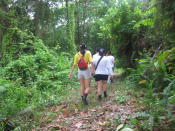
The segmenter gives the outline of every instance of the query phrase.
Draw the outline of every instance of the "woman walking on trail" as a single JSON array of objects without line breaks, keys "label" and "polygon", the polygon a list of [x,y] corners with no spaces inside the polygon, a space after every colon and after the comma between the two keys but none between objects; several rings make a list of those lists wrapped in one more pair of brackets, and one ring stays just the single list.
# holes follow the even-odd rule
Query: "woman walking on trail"
[{"label": "woman walking on trail", "polygon": [[[94,69],[92,56],[90,51],[86,50],[86,45],[84,44],[80,44],[79,50],[80,50],[79,52],[75,54],[74,58],[74,62],[71,69],[70,74],[70,79],[72,79],[72,73],[76,65],[78,65],[78,78],[80,82],[80,92],[82,99],[83,103],[86,105],[88,105],[87,97],[90,90],[90,84],[91,72],[94,73]],[[89,68],[89,64],[91,64],[91,69]]]},{"label": "woman walking on trail", "polygon": [[97,89],[98,99],[101,100],[102,98],[102,87],[103,89],[104,97],[107,97],[107,85],[108,75],[110,75],[111,77],[112,73],[112,69],[108,59],[105,55],[105,51],[104,49],[100,49],[99,52],[99,56],[95,57],[94,57],[93,61],[95,66],[95,80],[97,83]]}]

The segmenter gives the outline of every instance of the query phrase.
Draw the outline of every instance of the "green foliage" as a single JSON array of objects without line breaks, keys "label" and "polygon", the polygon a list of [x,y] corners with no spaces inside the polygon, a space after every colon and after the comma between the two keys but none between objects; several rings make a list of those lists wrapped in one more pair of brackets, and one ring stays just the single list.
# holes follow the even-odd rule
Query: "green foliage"
[{"label": "green foliage", "polygon": [[[174,48],[171,49],[166,51],[161,52],[155,59],[154,59],[149,56],[149,53],[145,59],[140,59],[136,61],[138,61],[138,65],[136,69],[132,69],[130,68],[127,70],[131,71],[131,75],[127,78],[134,82],[136,83],[134,84],[139,84],[139,80],[141,83],[140,85],[143,86],[149,87],[149,84],[152,83],[150,88],[153,88],[157,90],[157,91],[161,91],[168,85],[169,81],[174,79],[174,67],[172,67],[174,64],[174,58],[175,60],[174,53]],[[147,82],[146,81],[143,85],[142,82],[142,80],[146,80]]]},{"label": "green foliage", "polygon": [[126,93],[128,92],[122,92],[122,93],[118,91],[117,94],[119,94],[115,97],[116,103],[121,104],[125,104],[129,101],[127,100],[130,100],[130,96]]},{"label": "green foliage", "polygon": [[[150,115],[146,121],[147,121],[144,125],[143,123],[139,123],[143,126],[140,127],[142,127],[147,126],[145,127],[145,129],[149,127],[149,124],[146,126],[146,123],[147,123],[151,120],[152,127],[150,129],[151,131],[153,127],[160,127],[160,126],[164,129],[171,129],[174,120],[173,115],[173,110],[175,101],[174,96],[175,81],[174,80],[175,76],[174,71],[175,70],[174,66],[172,67],[174,64],[175,56],[174,58],[175,51],[174,53],[174,48],[171,49],[162,51],[156,56],[157,57],[151,58],[148,54],[145,59],[141,59],[137,60],[138,64],[137,69],[130,69],[128,70],[132,73],[131,74],[127,79],[139,87],[140,89],[147,88],[147,91],[144,92],[144,98],[140,100],[145,102],[143,103],[146,103],[146,107],[145,107]],[[137,121],[134,120],[135,124],[138,124]],[[165,124],[165,120],[166,121],[170,121]]]},{"label": "green foliage", "polygon": [[69,9],[67,9],[68,11],[68,26],[67,24],[68,28],[67,26],[68,30],[67,28],[68,32],[68,40],[67,38],[68,42],[67,49],[72,49],[73,54],[74,53],[76,48],[75,45],[75,15],[74,17],[75,5],[74,4],[70,4],[67,8]]},{"label": "green foliage", "polygon": [[[84,42],[91,46],[90,48],[94,51],[96,47],[104,47],[111,50],[118,58],[116,66],[124,67],[135,67],[135,69],[128,68],[129,76],[127,79],[130,85],[135,85],[139,88],[145,87],[144,101],[147,105],[149,117],[145,120],[145,124],[138,121],[136,117],[131,120],[136,125],[141,125],[140,130],[153,128],[148,125],[153,122],[158,126],[168,119],[169,124],[165,123],[165,126],[169,126],[174,120],[172,111],[174,107],[175,98],[175,94],[174,90],[175,86],[175,50],[174,46],[175,42],[175,4],[174,0],[120,0],[102,1],[98,0],[88,1],[67,1],[66,6],[64,1],[49,0],[45,1],[39,0],[34,1],[20,0],[0,0],[0,7],[0,73],[1,77],[0,84],[0,97],[1,101],[0,116],[4,121],[24,109],[29,107],[34,108],[38,106],[49,105],[59,103],[61,97],[67,89],[67,85],[71,85],[68,75],[70,63],[70,58],[75,51],[77,45]],[[129,97],[126,91],[124,96],[116,96],[116,101],[120,103],[126,103]],[[67,51],[62,54],[61,51]]]},{"label": "green foliage", "polygon": [[119,1],[116,7],[114,8],[110,8],[104,18],[102,19],[100,29],[101,29],[101,33],[98,34],[110,40],[108,45],[110,45],[110,50],[114,53],[119,57],[120,57],[119,62],[123,66],[128,67],[132,65],[133,64],[131,59],[133,59],[138,53],[137,45],[135,43],[139,33],[137,28],[135,28],[136,24],[141,20],[143,14],[140,6],[140,2],[136,0],[130,3],[129,1]]},{"label": "green foliage", "polygon": [[[0,117],[1,125],[4,126],[11,121],[17,116],[21,116],[19,115],[24,113],[23,112],[29,108],[33,110],[36,108],[58,104],[61,102],[62,96],[67,94],[67,90],[71,88],[66,86],[71,83],[68,75],[70,68],[70,58],[69,60],[70,55],[67,53],[57,53],[53,50],[49,49],[44,45],[43,41],[35,37],[31,34],[20,30],[14,27],[12,34],[9,38],[9,43],[13,48],[7,48],[5,54],[4,58],[1,62],[0,72],[1,76],[0,85]],[[12,40],[15,34],[15,40],[17,41]],[[27,115],[26,117],[31,116],[31,115]],[[15,42],[12,45],[11,42]],[[18,56],[15,55],[18,54]]]},{"label": "green foliage", "polygon": [[30,106],[31,107],[34,109],[34,108],[44,106],[48,106],[52,105],[57,104],[60,102],[60,96],[64,94],[64,92],[63,92],[65,89],[58,85],[54,88],[53,87],[46,90],[42,92],[35,87],[31,88],[23,88],[16,84],[12,82],[0,79],[0,96],[1,104],[0,109],[1,113],[0,114],[1,117],[0,121],[4,120],[9,119],[14,115],[19,115],[21,111]]},{"label": "green foliage", "polygon": [[[49,80],[57,80],[61,81],[63,79],[60,79],[58,74],[57,73],[65,70],[69,68],[70,66],[68,61],[70,61],[63,56],[64,55],[56,56],[60,54],[57,54],[51,51],[45,46],[41,40],[34,38],[34,36],[33,35],[29,35],[25,32],[20,32],[20,31],[15,35],[19,37],[19,41],[23,41],[23,43],[19,43],[18,46],[12,47],[14,48],[12,57],[16,58],[14,50],[15,50],[20,53],[17,60],[14,60],[8,63],[4,68],[2,72],[2,76],[3,76],[7,79],[11,80],[16,81],[24,86],[28,86],[37,81],[38,79],[41,80],[45,79],[46,81],[45,77]],[[7,62],[4,60],[6,64],[8,61]],[[10,57],[9,54],[8,57]]]},{"label": "green foliage", "polygon": [[[173,85],[174,81],[170,84],[168,89],[163,93],[153,92],[152,88],[139,87],[138,89],[137,85],[133,84],[133,82],[129,80],[125,79],[123,83],[122,84],[117,86],[117,90],[120,91],[120,88],[124,88],[124,91],[127,92],[126,94],[122,95],[120,95],[124,93],[122,92],[116,93],[116,95],[115,97],[118,98],[117,96],[119,96],[124,99],[131,95],[131,96],[135,96],[135,101],[134,98],[133,106],[137,108],[137,113],[131,114],[133,115],[128,116],[126,120],[124,120],[126,125],[128,125],[128,127],[131,127],[136,130],[146,130],[151,131],[155,129],[172,130],[174,126],[173,127],[174,121],[174,117],[173,113],[174,103],[170,104],[171,103],[166,103],[168,99],[167,99],[170,95],[172,92],[170,93],[170,90],[168,90],[173,88]],[[117,119],[119,119],[118,116]]]},{"label": "green foliage", "polygon": [[[31,33],[27,31],[22,31],[18,28],[16,27],[14,28],[9,28],[9,32],[3,37],[3,49],[2,47],[3,55],[3,62],[5,62],[4,64],[8,63],[11,59],[17,59],[19,58],[19,56],[28,54],[26,55],[34,54],[42,50],[45,51],[47,51],[47,47],[43,44],[42,40],[38,39]],[[9,61],[6,60],[10,59]]]},{"label": "green foliage", "polygon": [[138,130],[147,130],[151,131],[153,128],[153,117],[149,114],[145,112],[137,112],[139,113],[134,113],[136,114],[131,115],[127,118],[130,122],[132,125],[136,126]]},{"label": "green foliage", "polygon": [[0,109],[1,113],[0,115],[1,121],[6,118],[10,117],[15,114],[17,114],[20,110],[30,104],[27,102],[31,102],[28,100],[30,100],[32,95],[33,95],[33,91],[31,90],[26,90],[25,88],[21,88],[16,85],[13,83],[9,81],[3,80],[1,78],[0,82],[1,86],[0,85],[1,89],[1,95],[0,93],[1,102],[1,107]]}]

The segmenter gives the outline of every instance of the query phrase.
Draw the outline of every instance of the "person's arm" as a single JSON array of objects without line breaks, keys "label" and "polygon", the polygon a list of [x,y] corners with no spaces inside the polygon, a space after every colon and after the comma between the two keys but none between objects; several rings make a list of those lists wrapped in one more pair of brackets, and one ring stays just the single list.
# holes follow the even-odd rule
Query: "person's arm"
[{"label": "person's arm", "polygon": [[89,63],[91,64],[91,72],[94,76],[95,73],[95,69],[94,64],[93,62]]},{"label": "person's arm", "polygon": [[112,77],[113,73],[110,62],[111,61],[107,60],[107,66],[108,72],[110,77]]},{"label": "person's arm", "polygon": [[113,55],[113,62],[112,60],[113,66],[113,71],[115,67],[115,59]]},{"label": "person's arm", "polygon": [[74,56],[74,61],[70,71],[70,72],[69,76],[71,80],[72,78],[72,74],[74,70],[77,63],[78,59],[77,55]]},{"label": "person's arm", "polygon": [[69,75],[70,79],[72,79],[72,74],[74,70],[75,66],[75,65],[74,63],[72,67]]},{"label": "person's arm", "polygon": [[113,62],[112,60],[113,64],[115,64],[115,59],[113,55]]},{"label": "person's arm", "polygon": [[93,74],[95,73],[95,69],[92,56],[91,53],[90,51],[88,55],[89,55],[88,58],[90,59],[88,59],[91,65],[91,69],[90,69],[92,74]]}]

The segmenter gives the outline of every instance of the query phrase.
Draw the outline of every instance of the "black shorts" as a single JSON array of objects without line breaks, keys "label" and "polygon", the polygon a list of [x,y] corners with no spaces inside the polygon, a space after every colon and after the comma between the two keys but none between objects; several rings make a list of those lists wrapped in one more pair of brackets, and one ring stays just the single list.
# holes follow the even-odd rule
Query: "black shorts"
[{"label": "black shorts", "polygon": [[97,74],[94,76],[95,80],[95,81],[106,80],[108,80],[108,75]]}]

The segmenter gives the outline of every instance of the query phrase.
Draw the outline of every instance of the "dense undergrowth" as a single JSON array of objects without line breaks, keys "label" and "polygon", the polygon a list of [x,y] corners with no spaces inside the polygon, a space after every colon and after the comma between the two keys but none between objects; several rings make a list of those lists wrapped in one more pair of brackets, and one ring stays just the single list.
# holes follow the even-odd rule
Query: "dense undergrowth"
[{"label": "dense undergrowth", "polygon": [[[16,126],[20,126],[21,122],[20,121],[16,122],[18,116],[26,117],[30,117],[27,119],[32,119],[35,115],[35,109],[41,108],[45,106],[51,106],[60,103],[62,96],[66,94],[69,88],[72,88],[67,85],[72,83],[69,80],[68,75],[70,64],[69,54],[64,53],[60,53],[58,48],[52,50],[45,46],[42,41],[26,31],[22,31],[16,28],[13,28],[10,34],[6,37],[6,41],[11,47],[7,48],[4,52],[8,53],[1,62],[0,73],[1,76],[0,83],[0,130],[7,129],[5,130],[10,130],[16,127]],[[15,44],[10,44],[11,41]]]},{"label": "dense undergrowth", "polygon": [[133,123],[141,130],[168,130],[174,130],[175,120],[175,116],[174,112],[175,106],[175,64],[174,66],[175,60],[175,48],[171,48],[171,49],[159,52],[159,54],[154,58],[147,54],[145,58],[143,59],[137,59],[138,65],[136,69],[129,69],[127,70],[131,73],[126,79],[127,85],[132,88],[135,88],[136,92],[140,92],[140,94],[136,96],[140,104],[139,106],[141,107],[144,113],[138,114],[130,121]]},{"label": "dense undergrowth", "polygon": [[[129,124],[133,125],[140,130],[173,130],[175,123],[175,68],[175,29],[175,0],[138,0],[102,1],[97,0],[89,1],[67,1],[66,6],[64,1],[52,1],[54,0],[41,1],[1,0],[0,3],[0,86],[0,130],[11,130],[17,127],[22,130],[27,130],[30,125],[28,121],[33,119],[36,115],[37,110],[47,106],[58,104],[62,101],[62,97],[69,93],[69,89],[73,87],[76,82],[68,80],[68,75],[72,54],[62,52],[63,50],[69,52],[74,52],[77,45],[84,41],[94,52],[95,47],[102,46],[111,50],[118,60],[116,63],[117,67],[126,68],[129,75],[125,81],[125,85],[135,90],[133,93],[138,99],[138,108],[141,107],[143,112],[132,117]],[[119,104],[123,104],[130,99],[127,91],[123,94],[117,95],[116,99]],[[62,7],[57,6],[58,2]]]}]

